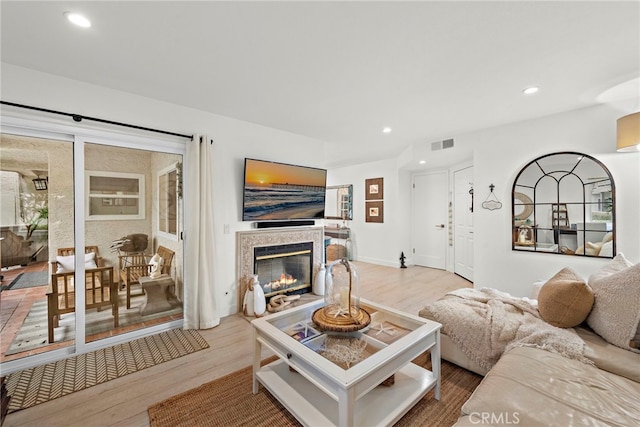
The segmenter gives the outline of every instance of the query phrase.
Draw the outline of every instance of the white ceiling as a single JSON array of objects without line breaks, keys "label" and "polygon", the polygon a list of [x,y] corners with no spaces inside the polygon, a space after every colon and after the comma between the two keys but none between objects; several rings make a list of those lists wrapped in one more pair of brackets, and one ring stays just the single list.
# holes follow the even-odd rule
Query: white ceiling
[{"label": "white ceiling", "polygon": [[[640,76],[640,2],[576,2],[501,1],[441,2],[269,2],[161,1],[145,2],[1,1],[2,61],[33,69],[268,126],[335,144],[341,156],[332,156],[333,166],[343,163],[357,163],[396,155],[411,144],[436,141],[474,130],[593,105],[606,90]],[[83,12],[94,24],[89,30],[72,26],[62,17],[65,11]],[[541,86],[539,94],[525,97],[521,91],[531,85]],[[637,79],[622,96],[640,96]],[[55,102],[43,98],[40,107],[55,107]],[[380,132],[385,125],[394,128],[390,135]]]}]

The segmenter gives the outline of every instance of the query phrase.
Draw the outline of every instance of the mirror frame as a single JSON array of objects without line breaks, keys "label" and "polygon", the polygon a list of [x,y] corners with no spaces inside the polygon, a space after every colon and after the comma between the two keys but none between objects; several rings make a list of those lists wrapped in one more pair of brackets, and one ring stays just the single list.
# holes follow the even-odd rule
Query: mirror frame
[{"label": "mirror frame", "polygon": [[[328,195],[329,190],[337,190],[337,195],[339,198],[342,189],[346,189],[348,197],[348,206],[347,215],[339,216],[339,212],[336,212],[336,215],[327,215],[330,213],[325,209],[325,219],[351,220],[353,219],[353,185],[350,184],[346,185],[328,186],[326,189]],[[340,198],[336,202],[337,209],[339,209],[340,203]]]},{"label": "mirror frame", "polygon": [[[518,173],[513,183],[512,192],[512,232],[511,238],[512,250],[520,251],[605,258],[613,258],[616,253],[616,221],[615,184],[611,173],[603,163],[593,157],[583,153],[573,152],[557,152],[541,156],[526,164]],[[610,213],[611,230],[605,226],[605,230],[589,230],[586,221],[587,212],[592,212],[588,208],[601,201],[595,202],[586,198],[593,193],[588,191],[586,187],[600,183],[605,183],[608,179],[611,189]],[[581,253],[576,253],[579,248],[574,251],[565,246],[561,246],[561,234],[576,234],[576,246],[580,240],[577,234],[581,234],[583,246],[587,246],[589,232],[612,232],[612,256],[606,256],[594,255],[583,249]],[[574,224],[562,225],[554,223],[561,214],[560,210],[562,206],[571,205],[582,208],[582,223],[586,225],[580,229]],[[582,186],[582,201],[577,201],[576,196],[568,197],[560,194],[562,180],[570,176],[573,180],[577,178]],[[537,192],[539,184],[543,178],[552,178],[556,183],[555,195],[556,200],[552,202],[546,201],[540,202]],[[595,180],[592,176],[580,176],[577,170],[583,161],[593,162],[602,169],[602,178]],[[567,163],[565,168],[564,164],[560,162],[556,168],[541,164],[541,160],[560,155],[565,156],[575,156],[576,160],[573,164]],[[545,228],[538,227],[537,208],[541,208],[548,204],[551,211],[551,223]],[[531,166],[538,177],[533,186],[526,182],[519,182],[523,172],[528,171]],[[553,231],[553,243],[539,243],[537,239],[538,231]],[[533,200],[523,191],[533,192]]]}]

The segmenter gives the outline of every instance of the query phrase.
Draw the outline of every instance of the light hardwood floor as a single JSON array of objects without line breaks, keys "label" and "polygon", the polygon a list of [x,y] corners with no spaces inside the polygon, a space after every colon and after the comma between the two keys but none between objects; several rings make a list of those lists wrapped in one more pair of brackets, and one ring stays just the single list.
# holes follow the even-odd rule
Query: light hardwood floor
[{"label": "light hardwood floor", "polygon": [[[251,325],[241,314],[222,318],[219,327],[199,331],[209,344],[210,348],[110,381],[28,409],[8,414],[2,427],[15,426],[149,426],[147,411],[148,406],[250,365],[252,361]],[[362,297],[415,315],[424,305],[437,299],[450,290],[473,286],[467,280],[448,272],[421,267],[412,267],[401,269],[356,262],[360,278],[360,289]]]}]

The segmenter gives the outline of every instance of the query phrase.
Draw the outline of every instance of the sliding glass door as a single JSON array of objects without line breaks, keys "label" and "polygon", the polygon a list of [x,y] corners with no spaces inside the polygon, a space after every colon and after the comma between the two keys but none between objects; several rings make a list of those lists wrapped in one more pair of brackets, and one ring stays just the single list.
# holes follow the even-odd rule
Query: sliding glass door
[{"label": "sliding glass door", "polygon": [[[72,295],[65,299],[58,300],[58,283],[51,283],[51,274],[62,267],[56,262],[57,248],[74,245],[74,229],[73,142],[69,140],[57,140],[2,134],[0,148],[0,180],[2,211],[0,228],[1,236],[2,287],[0,305],[2,324],[0,339],[1,360],[5,362],[70,346],[75,343],[75,301]],[[48,307],[60,307],[59,311]],[[74,285],[72,279],[67,285]]]},{"label": "sliding glass door", "polygon": [[159,141],[145,137],[115,135],[102,131],[82,131],[83,136],[75,135],[68,125],[63,130],[45,123],[29,122],[30,126],[18,127],[14,134],[14,127],[3,125],[0,148],[0,170],[2,250],[2,292],[1,296],[2,324],[0,356],[4,368],[34,366],[40,361],[71,355],[180,325],[183,313],[182,179],[182,160],[185,149],[184,142]]},{"label": "sliding glass door", "polygon": [[[182,317],[182,243],[177,232],[181,227],[176,172],[182,162],[182,156],[132,148],[117,147],[87,142],[84,146],[84,179],[85,209],[84,238],[87,266],[85,273],[86,295],[85,329],[86,341],[91,342],[102,338],[136,330]],[[89,262],[92,258],[98,260],[95,265]]]}]

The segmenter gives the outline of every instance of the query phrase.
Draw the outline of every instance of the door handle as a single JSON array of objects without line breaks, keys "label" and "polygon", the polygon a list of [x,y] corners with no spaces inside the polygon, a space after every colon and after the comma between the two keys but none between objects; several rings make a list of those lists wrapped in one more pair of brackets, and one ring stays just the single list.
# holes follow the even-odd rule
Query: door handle
[{"label": "door handle", "polygon": [[436,224],[435,227],[441,229],[445,228],[445,225],[443,224]]}]

